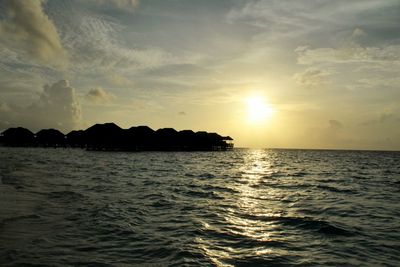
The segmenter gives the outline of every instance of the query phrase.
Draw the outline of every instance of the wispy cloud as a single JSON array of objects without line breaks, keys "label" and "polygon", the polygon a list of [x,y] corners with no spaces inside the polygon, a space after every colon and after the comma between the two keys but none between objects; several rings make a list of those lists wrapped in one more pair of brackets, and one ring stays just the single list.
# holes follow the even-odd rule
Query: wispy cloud
[{"label": "wispy cloud", "polygon": [[299,73],[295,73],[293,77],[293,78],[298,84],[309,87],[313,87],[323,85],[329,83],[329,82],[328,78],[331,73],[320,69],[314,68],[308,68],[304,71]]},{"label": "wispy cloud", "polygon": [[114,6],[120,9],[131,11],[135,10],[138,6],[140,1],[138,0],[86,0],[86,1],[95,3],[99,5],[110,6]]},{"label": "wispy cloud", "polygon": [[367,87],[371,88],[382,87],[389,87],[398,88],[400,85],[400,77],[375,77],[373,78],[367,78],[359,79],[357,82],[356,86],[361,87]]},{"label": "wispy cloud", "polygon": [[67,17],[63,24],[64,32],[62,41],[69,50],[74,52],[72,57],[75,67],[70,70],[74,72],[95,73],[101,72],[106,73],[111,70],[117,70],[120,72],[130,72],[143,69],[153,69],[168,64],[178,63],[185,60],[175,56],[159,47],[152,46],[136,46],[133,44],[128,45],[127,43],[121,41],[123,33],[124,26],[117,22],[106,17],[92,15],[90,14],[83,14],[74,21],[70,21]]},{"label": "wispy cloud", "polygon": [[395,0],[380,1],[378,0],[353,1],[349,2],[344,0],[334,1],[325,0],[319,1],[310,1],[300,0],[296,1],[280,0],[251,0],[245,2],[245,4],[232,9],[227,16],[228,21],[232,23],[243,23],[257,27],[263,28],[271,32],[275,32],[285,34],[317,32],[321,32],[330,33],[339,29],[346,29],[360,25],[367,27],[371,25],[377,26],[375,19],[379,19],[380,27],[395,27],[396,12],[389,12],[399,7],[399,2]]},{"label": "wispy cloud", "polygon": [[309,47],[298,47],[295,51],[298,55],[298,63],[307,65],[315,63],[372,63],[393,62],[400,63],[400,45],[389,45],[378,47],[365,47],[356,43],[352,43],[338,48],[332,48],[328,47],[324,48],[317,48],[313,49]]}]

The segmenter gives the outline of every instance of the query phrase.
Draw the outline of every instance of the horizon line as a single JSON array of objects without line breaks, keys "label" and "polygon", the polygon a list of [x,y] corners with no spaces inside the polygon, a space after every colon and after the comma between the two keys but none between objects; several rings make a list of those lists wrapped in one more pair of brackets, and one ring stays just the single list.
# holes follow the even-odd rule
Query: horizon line
[{"label": "horizon line", "polygon": [[326,151],[353,151],[358,152],[356,151],[365,152],[400,152],[400,150],[396,150],[372,149],[352,148],[300,148],[292,147],[294,148],[284,147],[266,147],[262,148],[252,147],[234,147],[234,150],[239,149],[245,149],[264,150],[307,150]]}]

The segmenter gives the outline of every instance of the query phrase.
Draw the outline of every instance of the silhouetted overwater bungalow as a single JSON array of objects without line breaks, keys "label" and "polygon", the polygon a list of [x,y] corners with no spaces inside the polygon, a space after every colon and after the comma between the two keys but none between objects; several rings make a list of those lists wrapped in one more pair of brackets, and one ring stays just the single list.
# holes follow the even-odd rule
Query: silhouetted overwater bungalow
[{"label": "silhouetted overwater bungalow", "polygon": [[44,147],[60,147],[65,146],[66,142],[65,137],[65,135],[58,130],[54,129],[43,129],[36,133],[36,136],[35,140],[36,145]]},{"label": "silhouetted overwater bungalow", "polygon": [[154,130],[147,126],[135,126],[137,127],[132,127],[126,130],[125,138],[125,142],[127,146],[128,150],[132,151],[149,150],[153,150],[156,148],[155,139],[154,134],[155,136],[155,132]]},{"label": "silhouetted overwater bungalow", "polygon": [[178,144],[178,133],[175,129],[169,128],[161,128],[163,129],[158,129],[155,133],[156,144],[157,150],[180,150]]},{"label": "silhouetted overwater bungalow", "polygon": [[21,127],[17,127],[15,128],[10,128],[2,132],[2,141],[5,145],[10,146],[31,146],[34,144],[35,138],[34,134],[29,130],[25,128]]},{"label": "silhouetted overwater bungalow", "polygon": [[138,126],[127,129],[123,129],[114,123],[106,123],[102,124],[96,124],[84,130],[72,131],[66,135],[55,129],[48,129],[40,130],[36,135],[24,128],[10,128],[2,133],[2,137],[6,145],[32,146],[33,145],[45,147],[59,147],[64,146],[85,148],[89,150],[116,151],[205,151],[228,150],[233,148],[232,138],[228,136],[224,137],[216,133],[209,133],[204,131],[194,132],[190,130],[177,131],[172,128],[162,128],[155,131],[147,126]]},{"label": "silhouetted overwater bungalow", "polygon": [[124,130],[114,123],[105,123],[103,124],[96,124],[90,127],[84,131],[84,137],[86,144],[87,149],[92,150],[123,150]]},{"label": "silhouetted overwater bungalow", "polygon": [[86,144],[84,136],[84,131],[82,130],[73,130],[66,135],[66,141],[68,146],[73,147],[85,147]]}]

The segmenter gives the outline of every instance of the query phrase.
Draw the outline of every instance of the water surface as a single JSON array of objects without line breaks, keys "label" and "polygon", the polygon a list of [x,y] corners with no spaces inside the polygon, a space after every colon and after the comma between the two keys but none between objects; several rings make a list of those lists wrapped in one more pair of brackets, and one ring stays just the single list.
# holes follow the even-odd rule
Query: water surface
[{"label": "water surface", "polygon": [[141,266],[145,263],[149,266],[358,266],[398,266],[400,257],[400,153],[392,152],[291,150],[253,150],[237,149],[226,152],[146,152],[134,153],[112,152],[91,152],[75,149],[11,148],[0,147],[0,266],[66,266]]}]

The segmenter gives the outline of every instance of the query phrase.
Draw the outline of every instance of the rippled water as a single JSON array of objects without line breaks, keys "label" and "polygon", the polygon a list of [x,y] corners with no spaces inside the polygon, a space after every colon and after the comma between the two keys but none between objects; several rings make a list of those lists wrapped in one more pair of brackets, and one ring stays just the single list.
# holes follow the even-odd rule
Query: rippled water
[{"label": "rippled water", "polygon": [[62,266],[67,265],[78,266],[223,266],[360,266],[399,266],[400,255],[400,152],[319,151],[303,150],[237,150],[226,152],[145,152],[141,153],[89,152],[78,149],[2,148],[0,150],[0,265],[5,266]]}]

